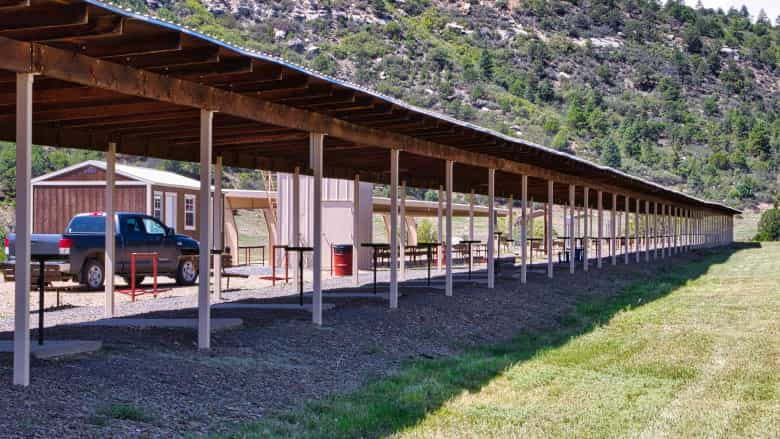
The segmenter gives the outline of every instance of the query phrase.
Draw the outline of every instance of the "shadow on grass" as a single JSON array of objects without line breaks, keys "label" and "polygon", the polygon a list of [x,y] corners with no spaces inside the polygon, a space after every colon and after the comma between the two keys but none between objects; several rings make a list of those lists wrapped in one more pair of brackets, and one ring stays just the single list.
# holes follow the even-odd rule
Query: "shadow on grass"
[{"label": "shadow on grass", "polygon": [[683,285],[704,275],[711,266],[723,263],[739,250],[762,247],[757,243],[739,243],[732,246],[711,251],[706,250],[694,253],[691,259],[667,272],[652,272],[649,278],[638,279],[613,296],[596,300],[583,300],[576,305],[571,313],[560,320],[561,328],[547,331],[522,333],[509,342],[480,347],[467,348],[461,354],[443,359],[417,360],[408,362],[393,376],[372,381],[352,393],[310,402],[289,413],[273,415],[264,421],[244,425],[229,437],[332,437],[347,438],[382,437],[415,425],[444,404],[464,391],[476,392],[507,369],[526,361],[540,353],[560,346],[603,325],[619,312],[634,309],[665,296]]}]

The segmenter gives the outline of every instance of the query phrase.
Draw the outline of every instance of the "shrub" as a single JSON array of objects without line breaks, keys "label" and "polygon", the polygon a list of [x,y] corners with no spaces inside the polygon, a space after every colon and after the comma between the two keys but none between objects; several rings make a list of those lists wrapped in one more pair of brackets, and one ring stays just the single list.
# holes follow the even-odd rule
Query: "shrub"
[{"label": "shrub", "polygon": [[775,208],[765,211],[762,215],[758,225],[758,233],[754,239],[758,241],[780,241],[780,209]]}]

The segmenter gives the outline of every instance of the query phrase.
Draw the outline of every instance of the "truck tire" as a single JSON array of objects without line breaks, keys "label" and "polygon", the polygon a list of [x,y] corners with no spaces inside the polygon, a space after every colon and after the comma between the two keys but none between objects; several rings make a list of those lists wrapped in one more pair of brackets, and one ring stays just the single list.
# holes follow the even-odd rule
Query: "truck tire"
[{"label": "truck tire", "polygon": [[104,283],[105,277],[104,267],[98,260],[92,259],[88,259],[82,268],[81,279],[81,284],[85,286],[89,290],[98,290],[102,288]]},{"label": "truck tire", "polygon": [[[137,288],[141,285],[145,278],[145,276],[143,276],[137,275],[136,277],[135,284]],[[131,285],[131,280],[132,280],[130,276],[122,276],[123,281],[127,284],[128,287],[132,286]]]},{"label": "truck tire", "polygon": [[176,272],[176,281],[177,285],[184,286],[189,286],[194,284],[197,279],[198,275],[197,267],[195,262],[191,259],[185,259],[180,261]]}]

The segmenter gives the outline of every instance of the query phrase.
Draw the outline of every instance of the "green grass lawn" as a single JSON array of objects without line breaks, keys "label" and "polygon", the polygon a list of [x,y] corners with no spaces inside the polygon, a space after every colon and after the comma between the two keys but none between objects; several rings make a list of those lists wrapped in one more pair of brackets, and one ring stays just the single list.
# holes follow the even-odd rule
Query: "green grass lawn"
[{"label": "green grass lawn", "polygon": [[780,254],[778,243],[714,252],[649,279],[638,279],[614,298],[596,303],[581,303],[559,330],[518,335],[511,343],[469,349],[459,355],[445,359],[409,362],[391,378],[372,381],[353,393],[303,405],[295,411],[241,427],[235,437],[433,437],[780,437],[780,271],[777,266]]}]

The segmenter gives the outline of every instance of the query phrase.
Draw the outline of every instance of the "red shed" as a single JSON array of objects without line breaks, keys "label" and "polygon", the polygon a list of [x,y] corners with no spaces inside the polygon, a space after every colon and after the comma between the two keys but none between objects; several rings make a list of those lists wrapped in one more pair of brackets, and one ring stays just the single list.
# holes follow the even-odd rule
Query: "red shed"
[{"label": "red shed", "polygon": [[[199,181],[170,172],[148,168],[116,164],[116,189],[115,202],[116,210],[143,213],[155,216],[180,233],[198,237],[198,228],[196,211]],[[71,217],[78,213],[102,210],[104,206],[105,186],[105,161],[87,161],[32,179],[33,195],[33,233],[62,233]]]}]

